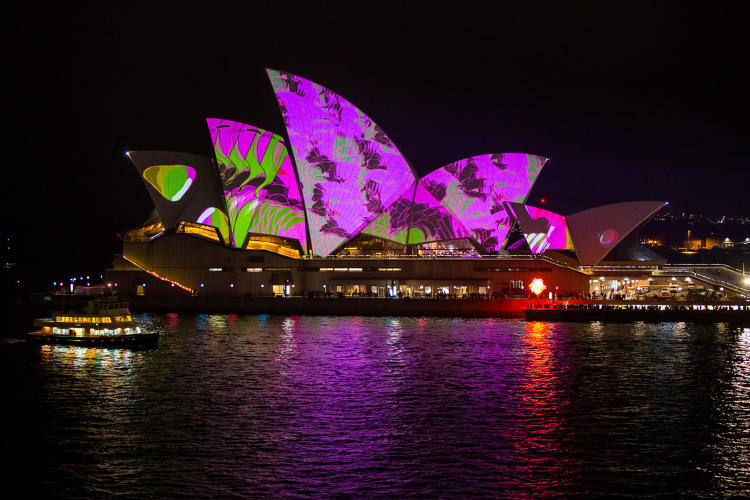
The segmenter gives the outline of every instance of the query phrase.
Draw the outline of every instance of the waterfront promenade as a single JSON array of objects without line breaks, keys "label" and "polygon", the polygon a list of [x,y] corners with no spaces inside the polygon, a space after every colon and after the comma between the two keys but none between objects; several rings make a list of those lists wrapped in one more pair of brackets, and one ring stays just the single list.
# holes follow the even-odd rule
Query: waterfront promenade
[{"label": "waterfront promenade", "polygon": [[[513,298],[479,299],[469,298],[393,298],[359,297],[250,297],[208,296],[182,297],[174,296],[133,296],[128,298],[132,312],[238,313],[255,314],[309,315],[427,316],[447,317],[524,317],[523,309],[534,307],[543,309],[604,307],[609,308],[637,307],[668,308],[704,307],[708,309],[721,308],[748,308],[750,304],[736,301],[707,301],[691,303],[684,301],[662,300],[635,301],[631,300],[599,300],[569,299],[553,301],[545,299]],[[33,310],[73,310],[83,308],[89,298],[85,296],[65,295],[54,295],[47,301],[40,297],[33,298],[31,305]]]}]

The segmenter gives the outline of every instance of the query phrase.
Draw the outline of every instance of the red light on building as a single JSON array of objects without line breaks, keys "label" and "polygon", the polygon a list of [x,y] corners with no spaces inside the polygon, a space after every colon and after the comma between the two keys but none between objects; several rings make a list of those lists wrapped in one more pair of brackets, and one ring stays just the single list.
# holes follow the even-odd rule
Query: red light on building
[{"label": "red light on building", "polygon": [[541,293],[547,288],[542,279],[540,278],[535,278],[529,283],[529,288],[538,298]]}]

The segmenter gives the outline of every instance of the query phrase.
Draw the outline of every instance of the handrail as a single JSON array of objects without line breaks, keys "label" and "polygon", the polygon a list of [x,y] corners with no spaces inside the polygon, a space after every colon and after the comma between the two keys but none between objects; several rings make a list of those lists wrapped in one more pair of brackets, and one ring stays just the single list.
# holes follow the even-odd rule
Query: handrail
[{"label": "handrail", "polygon": [[659,270],[654,273],[654,275],[662,275],[677,274],[686,275],[689,277],[693,277],[715,285],[720,285],[731,289],[736,292],[743,293],[750,293],[750,289],[741,287],[735,283],[730,282],[714,277],[697,273],[697,272],[690,270],[682,270],[677,269],[668,271]]}]

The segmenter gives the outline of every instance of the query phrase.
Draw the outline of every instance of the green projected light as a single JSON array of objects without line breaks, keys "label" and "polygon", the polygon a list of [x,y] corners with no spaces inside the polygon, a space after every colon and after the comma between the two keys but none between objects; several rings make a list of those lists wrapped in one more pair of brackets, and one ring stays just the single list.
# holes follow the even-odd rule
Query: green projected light
[{"label": "green projected light", "polygon": [[145,169],[142,174],[145,180],[162,196],[169,201],[176,202],[182,198],[191,186],[196,176],[196,172],[194,168],[186,165],[155,165]]},{"label": "green projected light", "polygon": [[249,234],[264,234],[297,240],[303,249],[307,248],[306,223],[297,178],[285,144],[281,136],[250,125],[223,119],[206,118],[211,135],[220,176],[231,234],[231,243],[237,248],[242,248]]},{"label": "green projected light", "polygon": [[222,238],[225,242],[229,241],[229,221],[225,213],[217,207],[207,207],[196,220],[197,223],[215,227],[220,233]]}]

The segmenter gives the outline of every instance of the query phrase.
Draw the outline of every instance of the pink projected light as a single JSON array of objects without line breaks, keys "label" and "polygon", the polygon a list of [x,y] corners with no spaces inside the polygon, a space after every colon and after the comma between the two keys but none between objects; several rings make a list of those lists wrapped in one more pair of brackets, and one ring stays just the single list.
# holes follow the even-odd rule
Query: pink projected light
[{"label": "pink projected light", "polygon": [[420,180],[420,185],[426,189],[466,227],[485,251],[490,252],[500,251],[510,229],[510,221],[502,203],[507,202],[523,203],[546,162],[547,158],[530,154],[516,153],[500,153],[476,156],[460,160],[435,170]]},{"label": "pink projected light", "polygon": [[382,214],[370,223],[366,228],[362,230],[362,233],[397,242],[404,245],[408,243],[409,233],[409,226],[412,210],[412,200],[414,193],[416,183],[414,183]]},{"label": "pink projected light", "polygon": [[517,221],[533,254],[540,254],[549,249],[574,249],[564,216],[550,211],[518,203],[505,203],[509,213]]},{"label": "pink projected light", "polygon": [[439,241],[471,237],[471,234],[465,226],[444,207],[440,203],[431,193],[420,184],[418,184],[413,204],[408,244],[416,244]]},{"label": "pink projected light", "polygon": [[222,119],[208,118],[207,123],[209,128],[223,186],[224,197],[231,229],[233,246],[239,248],[243,246],[248,234],[266,234],[299,240],[303,251],[307,245],[305,221],[297,180],[283,137],[250,125]]},{"label": "pink projected light", "polygon": [[309,80],[287,73],[274,70],[267,70],[286,125],[303,191],[313,251],[316,255],[327,256],[344,242],[357,234],[392,205],[415,182],[415,175],[396,147],[383,130],[361,111],[341,96]]}]

